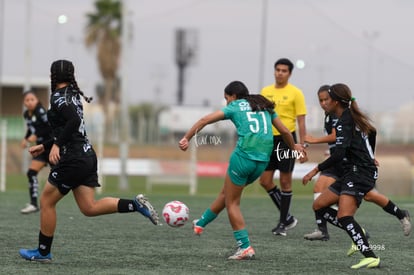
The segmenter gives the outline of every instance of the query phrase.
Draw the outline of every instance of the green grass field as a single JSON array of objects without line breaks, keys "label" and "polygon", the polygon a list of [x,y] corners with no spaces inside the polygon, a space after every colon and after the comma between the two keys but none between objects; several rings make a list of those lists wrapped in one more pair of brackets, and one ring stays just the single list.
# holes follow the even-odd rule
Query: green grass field
[{"label": "green grass field", "polygon": [[[37,246],[39,223],[39,214],[21,215],[18,210],[27,202],[28,196],[24,176],[10,176],[8,180],[7,191],[0,194],[1,274],[213,274],[352,274],[413,274],[414,250],[413,236],[407,237],[403,236],[399,221],[373,204],[363,203],[355,218],[371,233],[370,243],[381,249],[375,251],[381,259],[382,267],[378,269],[353,271],[349,267],[361,258],[359,253],[349,258],[345,255],[351,243],[346,233],[336,228],[330,227],[331,240],[326,242],[304,240],[303,235],[314,229],[314,216],[311,208],[312,198],[311,194],[312,186],[302,187],[297,181],[294,185],[294,195],[291,212],[299,219],[298,227],[288,232],[288,237],[273,236],[270,231],[277,224],[278,213],[271,201],[257,183],[247,188],[242,200],[242,209],[250,235],[251,242],[256,251],[256,259],[251,261],[234,262],[225,259],[236,249],[231,229],[225,211],[206,228],[205,233],[200,237],[193,235],[190,222],[181,228],[171,228],[166,225],[155,226],[138,214],[116,214],[90,218],[82,216],[70,192],[58,205],[58,223],[52,250],[53,256],[53,264],[42,264],[22,260],[18,254],[18,248],[33,248]],[[188,196],[188,188],[173,186],[155,186],[148,197],[160,213],[164,204],[171,200],[181,200],[190,207],[190,219],[197,218],[211,202],[221,187],[221,179],[202,179],[199,184],[199,191],[197,196]],[[136,193],[145,192],[143,178],[134,178],[130,179],[130,191],[117,192],[116,178],[107,178],[104,193],[96,196],[119,196],[131,199]],[[401,207],[410,210],[414,215],[414,205],[413,198],[391,198]]]}]

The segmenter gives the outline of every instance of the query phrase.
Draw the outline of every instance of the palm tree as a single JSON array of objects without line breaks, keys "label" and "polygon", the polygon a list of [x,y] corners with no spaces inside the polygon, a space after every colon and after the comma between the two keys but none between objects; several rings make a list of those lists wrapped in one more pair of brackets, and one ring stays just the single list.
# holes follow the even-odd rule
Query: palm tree
[{"label": "palm tree", "polygon": [[121,51],[122,11],[122,5],[120,1],[114,0],[97,0],[95,3],[95,12],[87,14],[88,22],[86,29],[85,43],[87,47],[97,46],[97,56],[100,72],[104,80],[104,91],[101,100],[105,117],[106,138],[108,139],[110,131],[108,131],[111,121],[108,108],[111,102],[117,101],[119,91],[117,83],[117,75],[119,64]]}]

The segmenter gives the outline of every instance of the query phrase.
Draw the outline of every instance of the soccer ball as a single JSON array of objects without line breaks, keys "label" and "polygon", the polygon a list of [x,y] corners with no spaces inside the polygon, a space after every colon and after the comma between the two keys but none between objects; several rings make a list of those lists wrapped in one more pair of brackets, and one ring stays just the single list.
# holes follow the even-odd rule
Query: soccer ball
[{"label": "soccer ball", "polygon": [[166,204],[163,209],[162,213],[164,221],[170,226],[173,227],[180,227],[184,225],[189,219],[189,209],[183,202],[177,201],[171,201]]}]

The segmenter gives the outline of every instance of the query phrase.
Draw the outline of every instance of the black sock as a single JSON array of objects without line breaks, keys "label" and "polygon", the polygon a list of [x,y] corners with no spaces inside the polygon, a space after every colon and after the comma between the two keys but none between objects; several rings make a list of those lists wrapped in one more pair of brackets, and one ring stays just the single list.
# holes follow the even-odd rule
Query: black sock
[{"label": "black sock", "polygon": [[51,246],[53,241],[53,236],[49,237],[42,234],[43,233],[39,231],[39,244],[38,248],[39,252],[42,256],[45,256],[49,254],[51,250]]},{"label": "black sock", "polygon": [[319,214],[318,216],[315,210],[315,218],[318,229],[325,235],[328,235],[327,222],[324,218],[319,216]]},{"label": "black sock", "polygon": [[384,211],[392,215],[396,216],[400,220],[404,218],[404,214],[399,207],[394,204],[390,199],[388,203],[383,209]]},{"label": "black sock", "polygon": [[124,199],[119,199],[118,204],[118,212],[120,213],[124,213],[133,212],[137,211],[136,207],[133,201],[134,200]]},{"label": "black sock", "polygon": [[268,191],[268,193],[270,197],[278,209],[280,210],[281,200],[281,193],[280,189],[276,186],[274,188]]},{"label": "black sock", "polygon": [[[281,191],[276,185],[274,188],[268,191],[268,193],[270,197],[280,212],[281,206]],[[290,213],[288,211],[287,217],[287,221],[291,220],[292,217]]]},{"label": "black sock", "polygon": [[334,209],[330,207],[326,207],[315,211],[315,217],[318,225],[318,220],[325,220],[332,224],[333,225],[342,229],[343,229],[337,218],[337,210]]},{"label": "black sock", "polygon": [[339,219],[340,224],[342,224],[343,228],[348,234],[351,238],[354,243],[357,247],[360,252],[366,257],[372,257],[377,258],[373,251],[372,251],[368,242],[366,236],[363,231],[359,224],[356,222],[352,216],[346,216]]},{"label": "black sock", "polygon": [[292,191],[288,191],[288,192],[283,191],[282,193],[281,191],[281,199],[280,218],[280,222],[282,223],[286,223],[289,217],[288,218],[289,212],[289,210],[291,202],[292,195]]},{"label": "black sock", "polygon": [[30,169],[29,169],[27,173],[27,175],[29,183],[29,192],[31,204],[37,207],[38,189],[38,181],[37,176],[38,172],[34,170]]}]

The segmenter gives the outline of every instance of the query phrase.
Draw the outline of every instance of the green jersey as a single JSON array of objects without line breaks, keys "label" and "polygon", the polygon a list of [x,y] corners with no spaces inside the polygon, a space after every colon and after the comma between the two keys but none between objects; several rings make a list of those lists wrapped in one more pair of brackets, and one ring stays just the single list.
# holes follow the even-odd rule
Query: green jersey
[{"label": "green jersey", "polygon": [[226,119],[231,120],[237,129],[238,138],[236,147],[234,151],[235,152],[248,159],[259,161],[269,161],[273,146],[272,120],[278,116],[275,112],[271,114],[267,111],[259,111],[253,112],[247,100],[243,99],[233,101],[228,105],[222,109]]}]

